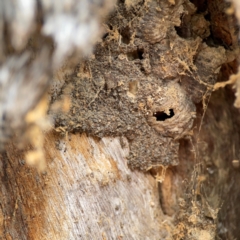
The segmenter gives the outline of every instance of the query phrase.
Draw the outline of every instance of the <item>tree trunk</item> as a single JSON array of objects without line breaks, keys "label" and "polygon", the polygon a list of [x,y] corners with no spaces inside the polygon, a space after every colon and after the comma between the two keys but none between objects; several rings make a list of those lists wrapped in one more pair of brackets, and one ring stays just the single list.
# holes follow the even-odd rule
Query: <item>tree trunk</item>
[{"label": "tree trunk", "polygon": [[[65,138],[60,138],[57,134],[49,133],[46,137],[46,149],[47,169],[42,174],[24,164],[24,155],[11,145],[7,146],[7,152],[1,156],[1,173],[2,188],[1,195],[2,237],[9,239],[135,239],[157,239],[168,234],[161,226],[171,226],[170,222],[164,222],[166,218],[161,210],[158,195],[158,185],[151,175],[138,172],[131,172],[126,164],[125,157],[128,152],[128,144],[122,149],[119,138],[104,138],[100,140],[88,137],[84,134],[70,134]],[[120,140],[126,142],[126,139]]]},{"label": "tree trunk", "polygon": [[[234,16],[226,13],[235,8],[222,0],[201,1],[175,0],[154,1],[118,1],[108,18],[104,18],[111,9],[109,1],[100,0],[93,3],[83,0],[60,4],[38,2],[35,22],[36,26],[30,25],[24,30],[21,24],[17,25],[24,33],[23,42],[12,39],[20,34],[14,27],[18,19],[12,15],[0,17],[8,30],[4,39],[2,34],[1,45],[7,49],[0,52],[2,66],[0,73],[2,103],[0,140],[2,147],[0,166],[1,171],[0,208],[0,235],[1,239],[154,239],[196,239],[200,240],[217,239],[240,239],[238,227],[240,214],[238,181],[239,175],[240,116],[238,108],[239,92],[238,58],[239,51],[237,22]],[[217,89],[227,83],[234,84],[236,97],[232,88]],[[20,11],[17,4],[5,2],[2,7],[13,4],[12,8]],[[61,33],[56,19],[61,20],[64,37]],[[101,30],[95,27],[101,23],[103,18],[105,22]],[[92,55],[90,53],[94,42],[96,45]],[[26,16],[32,19],[31,14]]]}]

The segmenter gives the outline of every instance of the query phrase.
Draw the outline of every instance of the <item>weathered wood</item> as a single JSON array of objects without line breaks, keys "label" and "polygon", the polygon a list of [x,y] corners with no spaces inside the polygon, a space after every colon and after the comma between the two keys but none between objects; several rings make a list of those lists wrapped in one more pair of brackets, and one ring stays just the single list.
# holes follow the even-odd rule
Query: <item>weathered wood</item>
[{"label": "weathered wood", "polygon": [[[145,174],[137,171],[133,172],[129,170],[125,157],[129,150],[126,139],[112,138],[104,138],[100,140],[77,134],[70,134],[61,139],[57,134],[49,133],[46,137],[45,149],[47,158],[47,170],[42,174],[25,165],[22,154],[11,145],[9,145],[5,154],[1,156],[1,183],[2,189],[0,194],[1,202],[2,228],[0,236],[4,238],[7,234],[10,239],[59,239],[144,239],[162,239],[169,235],[166,230],[166,225],[172,226],[170,219],[162,213],[159,200],[158,185],[155,179],[149,174]],[[124,141],[124,147],[120,146]]]},{"label": "weathered wood", "polygon": [[[181,239],[212,240],[218,235],[225,239],[240,238],[239,232],[235,227],[239,223],[240,209],[237,203],[239,199],[238,180],[239,150],[239,112],[233,108],[233,93],[230,89],[215,93],[210,97],[215,81],[226,81],[231,74],[236,72],[238,63],[235,59],[239,53],[238,32],[235,19],[225,14],[228,5],[224,0],[205,1],[189,0],[143,1],[118,1],[114,11],[102,29],[96,28],[114,3],[110,0],[86,1],[25,1],[31,4],[25,17],[19,1],[4,1],[0,3],[4,10],[0,14],[0,104],[0,146],[14,139],[18,147],[31,143],[21,151],[12,142],[7,145],[0,157],[0,239],[159,239]],[[103,38],[99,39],[93,55],[83,61],[78,60],[82,55],[90,52],[101,31],[105,32]],[[46,130],[46,115],[48,106],[53,122],[52,131],[44,135],[42,129]],[[43,149],[46,157],[46,172],[39,172],[28,164],[43,165]],[[237,73],[229,83],[235,83],[238,96],[240,84]],[[150,173],[130,170],[129,167],[145,170],[152,168]],[[32,25],[34,6],[37,10],[35,24]],[[69,57],[69,61],[59,70],[60,63]],[[45,95],[53,73],[49,95]]]}]

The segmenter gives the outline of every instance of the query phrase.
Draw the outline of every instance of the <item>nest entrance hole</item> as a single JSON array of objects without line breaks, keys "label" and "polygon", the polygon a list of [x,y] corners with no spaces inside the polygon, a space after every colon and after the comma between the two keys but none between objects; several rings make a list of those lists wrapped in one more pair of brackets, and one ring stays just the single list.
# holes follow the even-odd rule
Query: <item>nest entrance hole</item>
[{"label": "nest entrance hole", "polygon": [[156,117],[156,121],[164,121],[169,118],[171,118],[175,115],[173,109],[169,109],[169,115],[163,111],[158,111],[154,113],[153,114],[154,117]]},{"label": "nest entrance hole", "polygon": [[142,49],[137,49],[133,51],[127,53],[128,60],[131,61],[138,59],[142,60],[143,58],[144,60],[143,53],[144,55],[144,50]]}]

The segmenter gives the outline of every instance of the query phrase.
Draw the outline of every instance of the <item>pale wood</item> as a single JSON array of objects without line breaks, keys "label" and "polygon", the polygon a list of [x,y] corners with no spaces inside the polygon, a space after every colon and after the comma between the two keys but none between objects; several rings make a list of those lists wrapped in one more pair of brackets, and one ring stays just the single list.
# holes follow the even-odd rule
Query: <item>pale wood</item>
[{"label": "pale wood", "polygon": [[[18,226],[27,226],[19,231],[12,224],[6,225],[3,231],[8,231],[12,239],[54,239],[59,240],[94,239],[164,239],[168,236],[166,225],[171,226],[171,219],[162,213],[159,201],[158,184],[150,174],[130,170],[127,165],[126,156],[129,150],[127,140],[122,138],[104,138],[100,140],[78,134],[70,134],[63,138],[51,132],[46,137],[45,149],[47,158],[47,168],[45,173],[40,174],[34,169],[22,164],[23,160],[21,154],[9,146],[7,155],[0,161],[6,164],[1,166],[1,172],[8,172],[8,180],[12,185],[13,190],[4,192],[15,207],[14,214],[10,215],[8,222],[13,223],[18,217]],[[1,183],[2,186],[11,187],[7,183]],[[5,207],[12,206],[7,201]]]}]

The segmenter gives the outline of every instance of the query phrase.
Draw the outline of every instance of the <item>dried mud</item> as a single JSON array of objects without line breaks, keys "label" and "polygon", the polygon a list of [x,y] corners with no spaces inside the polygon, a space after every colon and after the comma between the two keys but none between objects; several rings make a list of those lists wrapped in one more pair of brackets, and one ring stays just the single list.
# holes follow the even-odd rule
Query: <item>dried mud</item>
[{"label": "dried mud", "polygon": [[[198,13],[195,5],[187,1],[138,1],[129,8],[120,0],[118,5],[107,21],[105,27],[105,34],[96,46],[93,57],[81,62],[72,74],[65,77],[60,90],[52,88],[52,103],[59,101],[67,96],[71,98],[72,105],[69,112],[54,114],[56,128],[66,132],[71,131],[85,132],[90,135],[101,138],[105,136],[124,136],[130,141],[130,153],[128,157],[128,163],[131,168],[136,169],[147,170],[156,166],[178,165],[179,139],[192,134],[191,130],[196,114],[195,104],[204,100],[211,92],[222,64],[230,60],[231,50],[218,45],[214,46],[207,44],[206,38],[210,36],[210,22],[205,18],[206,13]],[[186,17],[191,24],[183,25]],[[195,22],[199,22],[199,18],[202,24],[196,26]]]}]

